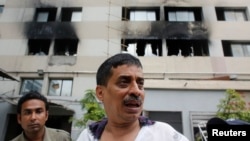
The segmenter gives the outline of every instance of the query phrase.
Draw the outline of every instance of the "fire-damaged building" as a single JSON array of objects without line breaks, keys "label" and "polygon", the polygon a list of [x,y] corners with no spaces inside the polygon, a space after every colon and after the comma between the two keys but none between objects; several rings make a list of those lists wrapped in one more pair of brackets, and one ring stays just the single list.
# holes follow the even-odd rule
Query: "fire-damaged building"
[{"label": "fire-damaged building", "polygon": [[250,2],[246,0],[215,0],[211,1],[189,0],[95,0],[88,1],[84,0],[0,0],[0,118],[1,122],[0,131],[0,140],[8,140],[14,137],[22,131],[16,120],[16,105],[19,98],[28,91],[37,91],[44,95],[48,98],[51,107],[49,120],[46,124],[50,127],[63,129],[69,132],[74,141],[83,129],[75,126],[73,122],[69,122],[72,117],[79,118],[83,116],[84,112],[79,102],[84,96],[86,90],[95,88],[96,82],[95,77],[97,69],[104,59],[117,53],[129,53],[140,58],[144,68],[145,88],[146,95],[144,104],[143,115],[155,120],[167,122],[190,139],[194,141],[198,130],[197,123],[206,121],[215,115],[220,99],[224,97],[227,89],[234,89],[242,94],[248,106],[250,99],[250,38],[249,33],[250,29],[249,14]]}]

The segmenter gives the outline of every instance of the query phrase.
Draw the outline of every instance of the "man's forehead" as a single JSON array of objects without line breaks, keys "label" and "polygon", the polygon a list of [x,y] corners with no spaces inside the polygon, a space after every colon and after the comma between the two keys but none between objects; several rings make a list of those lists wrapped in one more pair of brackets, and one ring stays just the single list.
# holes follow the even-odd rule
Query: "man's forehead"
[{"label": "man's forehead", "polygon": [[23,103],[22,105],[22,109],[34,109],[45,108],[45,103],[43,101],[35,99],[31,99],[33,100],[28,100]]},{"label": "man's forehead", "polygon": [[143,80],[144,76],[143,78],[143,73],[142,68],[135,65],[122,65],[115,68],[112,68],[110,76],[110,78],[115,79],[123,77],[133,77],[142,78]]},{"label": "man's forehead", "polygon": [[126,65],[121,65],[114,68],[114,67],[110,70],[114,71],[112,72],[116,71],[120,72],[132,70],[136,70],[140,72],[143,72],[143,69],[141,67],[134,65],[130,65],[124,64]]}]

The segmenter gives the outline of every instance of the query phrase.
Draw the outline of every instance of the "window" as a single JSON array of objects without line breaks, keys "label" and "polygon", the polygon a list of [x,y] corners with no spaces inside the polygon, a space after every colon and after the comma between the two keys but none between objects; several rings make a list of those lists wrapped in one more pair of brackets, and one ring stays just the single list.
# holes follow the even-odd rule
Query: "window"
[{"label": "window", "polygon": [[148,111],[148,118],[149,118],[156,121],[160,121],[168,123],[172,126],[178,131],[181,133],[183,133],[183,128],[182,117],[182,113],[177,111],[170,112],[168,111]]},{"label": "window", "polygon": [[168,13],[169,21],[195,21],[194,17],[194,13],[190,11],[180,11],[172,12],[172,11]]},{"label": "window", "polygon": [[[205,127],[204,129],[204,123],[206,126],[207,121],[212,118],[216,116],[216,113],[214,112],[207,112],[201,111],[203,112],[198,111],[196,112],[190,112],[189,115],[190,113],[191,127],[191,132],[193,133],[193,137],[194,141],[197,140],[198,137],[202,137],[201,132],[202,131],[200,129],[203,131],[205,130],[206,131]],[[205,139],[208,139],[206,138],[203,140],[202,139],[199,141],[206,141]],[[205,137],[207,135],[205,131]],[[201,128],[199,129],[199,127],[201,127]]]},{"label": "window", "polygon": [[46,22],[55,21],[56,17],[56,15],[57,9],[55,8],[37,8],[36,11],[35,17],[35,21],[40,22]]},{"label": "window", "polygon": [[156,21],[156,17],[155,12],[151,11],[131,11],[130,14],[130,21]]},{"label": "window", "polygon": [[180,56],[208,56],[209,54],[208,44],[207,40],[189,40],[181,39],[171,40],[169,39],[165,42],[167,42],[168,56],[173,56],[171,55]]},{"label": "window", "polygon": [[3,5],[0,5],[0,13],[3,13],[4,7]]},{"label": "window", "polygon": [[122,14],[123,20],[138,21],[156,21],[160,20],[160,8],[158,7],[123,7],[123,11]]},{"label": "window", "polygon": [[32,78],[28,78],[26,79],[22,79],[22,81],[20,93],[22,95],[30,91],[36,91],[41,93],[42,86],[43,80],[41,79]]},{"label": "window", "polygon": [[226,56],[241,57],[250,57],[250,42],[242,42],[226,41],[222,41],[223,49],[225,57]]},{"label": "window", "polygon": [[202,19],[202,14],[201,16],[202,9],[198,7],[165,7],[165,19],[168,21],[175,21],[179,22],[181,21],[183,22],[192,21],[190,22],[195,21],[201,21]]},{"label": "window", "polygon": [[51,79],[50,82],[49,86],[49,90],[48,95],[53,96],[71,96],[72,92],[72,86],[73,82],[72,79]]},{"label": "window", "polygon": [[55,39],[54,53],[55,55],[70,56],[76,56],[77,52],[78,39]]},{"label": "window", "polygon": [[73,22],[77,22],[81,21],[82,17],[82,8],[78,7],[80,8],[72,8],[66,7],[68,8],[62,8],[61,13],[61,21],[66,22],[64,21],[68,22],[70,21]]},{"label": "window", "polygon": [[48,55],[49,50],[51,42],[51,40],[49,39],[29,39],[28,44],[28,55],[40,55],[38,56]]},{"label": "window", "polygon": [[230,8],[216,7],[216,11],[217,19],[220,21],[247,21],[246,10],[246,8]]},{"label": "window", "polygon": [[132,54],[136,56],[162,56],[162,43],[161,39],[124,39],[120,42],[122,42],[122,51],[125,52]]}]

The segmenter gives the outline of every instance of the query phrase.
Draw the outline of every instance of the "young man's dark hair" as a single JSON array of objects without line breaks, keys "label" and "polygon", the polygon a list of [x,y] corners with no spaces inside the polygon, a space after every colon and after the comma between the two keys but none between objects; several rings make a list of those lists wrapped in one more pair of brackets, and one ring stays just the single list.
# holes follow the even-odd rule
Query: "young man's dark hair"
[{"label": "young man's dark hair", "polygon": [[112,57],[111,57],[104,61],[98,69],[97,72],[96,79],[97,85],[106,85],[108,80],[112,74],[112,68],[117,68],[118,66],[125,65],[134,65],[138,67],[143,68],[141,63],[139,59],[132,55],[127,53],[119,53],[121,54],[117,54]]},{"label": "young man's dark hair", "polygon": [[27,101],[27,100],[36,99],[43,101],[45,105],[46,111],[50,110],[49,109],[49,104],[46,97],[39,93],[35,91],[30,91],[32,92],[28,92],[28,93],[23,95],[19,100],[17,106],[17,113],[20,114],[21,112],[21,108],[23,103]]}]

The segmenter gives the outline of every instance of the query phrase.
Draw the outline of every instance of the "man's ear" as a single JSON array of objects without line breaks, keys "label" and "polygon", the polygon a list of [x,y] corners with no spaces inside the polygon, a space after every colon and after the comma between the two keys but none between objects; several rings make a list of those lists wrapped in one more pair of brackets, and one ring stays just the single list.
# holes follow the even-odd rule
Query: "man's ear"
[{"label": "man's ear", "polygon": [[19,114],[17,114],[17,120],[20,125],[21,123],[21,115]]},{"label": "man's ear", "polygon": [[46,122],[48,119],[49,115],[49,111],[46,111]]},{"label": "man's ear", "polygon": [[104,97],[103,91],[103,87],[99,85],[97,85],[96,88],[96,96],[98,99],[98,100],[102,102]]}]

